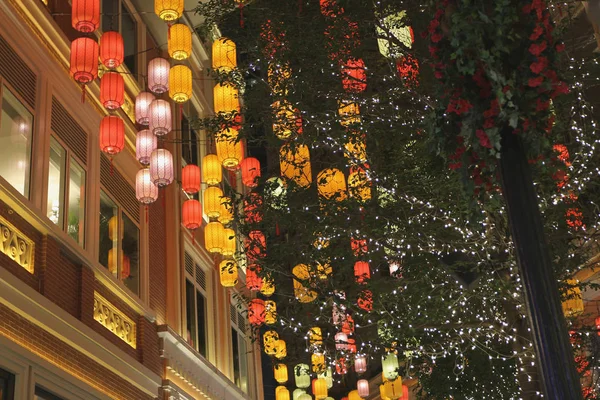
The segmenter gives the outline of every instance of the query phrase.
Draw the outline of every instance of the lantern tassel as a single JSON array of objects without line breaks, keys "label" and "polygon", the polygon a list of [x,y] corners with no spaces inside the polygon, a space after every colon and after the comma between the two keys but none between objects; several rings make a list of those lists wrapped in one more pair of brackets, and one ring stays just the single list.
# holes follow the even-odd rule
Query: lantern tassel
[{"label": "lantern tassel", "polygon": [[84,84],[83,83],[81,87],[82,89],[81,102],[84,103],[85,103],[86,95],[86,89]]},{"label": "lantern tassel", "polygon": [[179,107],[179,117],[180,121],[183,121],[183,104],[180,104]]},{"label": "lantern tassel", "polygon": [[243,28],[244,28],[244,23],[243,8],[243,4],[241,3],[239,4],[240,16],[240,27]]},{"label": "lantern tassel", "polygon": [[147,204],[145,207],[145,220],[147,224],[148,222],[149,207]]}]

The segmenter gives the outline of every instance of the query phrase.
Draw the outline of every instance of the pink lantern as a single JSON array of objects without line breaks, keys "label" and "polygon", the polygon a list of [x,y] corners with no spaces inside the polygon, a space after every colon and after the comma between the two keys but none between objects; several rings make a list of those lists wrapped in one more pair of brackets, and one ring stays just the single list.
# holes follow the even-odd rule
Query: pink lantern
[{"label": "pink lantern", "polygon": [[171,108],[170,104],[166,101],[161,99],[156,99],[150,104],[149,109],[149,130],[154,134],[158,136],[163,136],[169,133],[172,129],[172,121]]},{"label": "pink lantern", "polygon": [[137,133],[136,140],[136,158],[141,164],[145,166],[149,165],[152,152],[157,148],[157,137],[148,130],[143,130]]},{"label": "pink lantern", "polygon": [[170,66],[169,61],[163,58],[155,58],[149,62],[148,67],[148,86],[150,90],[154,93],[161,94],[167,92],[169,89],[169,80]]},{"label": "pink lantern", "polygon": [[154,95],[149,92],[141,92],[136,96],[135,105],[135,112],[136,122],[141,125],[149,125],[149,109],[150,105],[155,99]]},{"label": "pink lantern", "polygon": [[160,188],[169,185],[174,180],[173,159],[172,153],[165,149],[157,149],[152,152],[150,162],[150,168],[151,179],[154,184]]},{"label": "pink lantern", "polygon": [[348,338],[347,334],[346,334],[342,332],[338,332],[335,336],[335,345],[337,350],[346,350],[347,348]]},{"label": "pink lantern", "polygon": [[369,388],[369,384],[367,380],[366,379],[362,379],[357,382],[357,388],[359,396],[363,397],[364,398],[368,397],[370,392]]},{"label": "pink lantern", "polygon": [[365,356],[363,355],[356,355],[354,364],[355,370],[357,374],[363,374],[367,369],[367,361]]},{"label": "pink lantern", "polygon": [[143,204],[150,204],[154,202],[158,197],[158,187],[153,183],[151,178],[149,168],[139,170],[136,176],[136,196],[138,200]]}]

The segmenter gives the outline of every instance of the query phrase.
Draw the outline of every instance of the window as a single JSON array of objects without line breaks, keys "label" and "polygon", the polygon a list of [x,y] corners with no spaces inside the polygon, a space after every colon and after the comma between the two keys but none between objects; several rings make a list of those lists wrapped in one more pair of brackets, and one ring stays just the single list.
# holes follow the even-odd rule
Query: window
[{"label": "window", "polygon": [[119,31],[123,37],[124,45],[124,63],[131,72],[135,73],[137,64],[137,28],[136,21],[131,13],[125,4],[124,0],[102,0],[102,31]]},{"label": "window", "polygon": [[7,371],[0,369],[0,400],[15,400],[14,394],[15,384],[15,376]]},{"label": "window", "polygon": [[49,165],[47,211],[48,218],[69,234],[76,242],[82,246],[84,245],[84,221],[85,199],[85,182],[86,172],[77,160],[53,137],[51,137]]},{"label": "window", "polygon": [[191,127],[188,118],[184,115],[181,122],[182,148],[182,157],[186,164],[200,165],[199,162],[198,135]]},{"label": "window", "polygon": [[248,354],[245,332],[246,334],[246,318],[241,311],[245,311],[245,309],[237,299],[236,300],[232,299],[232,303],[230,306],[231,328],[233,369],[234,382],[243,392],[248,393],[248,371],[247,352]]},{"label": "window", "polygon": [[185,252],[186,288],[185,286],[186,308],[186,316],[187,342],[203,356],[207,358],[207,277],[205,272],[189,253]]},{"label": "window", "polygon": [[124,283],[132,292],[139,294],[139,228],[127,214],[101,189],[100,202],[100,232],[99,255],[99,262],[108,269],[113,276]]},{"label": "window", "polygon": [[2,111],[0,117],[0,175],[12,186],[25,197],[29,197],[30,167],[33,121],[33,115],[10,91],[6,86],[1,86],[1,105]]},{"label": "window", "polygon": [[41,387],[36,385],[35,389],[34,400],[64,400],[63,398],[56,395],[46,390]]}]

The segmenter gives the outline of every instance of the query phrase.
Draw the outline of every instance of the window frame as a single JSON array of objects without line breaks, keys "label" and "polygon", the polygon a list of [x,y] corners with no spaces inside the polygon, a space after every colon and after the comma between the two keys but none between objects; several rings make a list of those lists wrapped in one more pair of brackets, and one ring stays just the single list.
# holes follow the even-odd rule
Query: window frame
[{"label": "window frame", "polygon": [[[194,344],[188,343],[196,351],[205,358],[210,360],[214,345],[212,342],[212,335],[210,335],[212,326],[209,312],[212,308],[212,299],[210,295],[212,292],[212,278],[211,269],[207,267],[195,253],[191,246],[184,246],[183,267],[183,277],[184,283],[183,287],[184,307],[183,306],[184,314],[185,329],[187,333],[187,282],[191,283],[194,290],[194,309],[195,337],[193,338]],[[197,294],[199,292],[204,298],[204,336],[205,356],[199,350],[198,307]],[[196,276],[198,269],[202,270],[205,274],[206,289],[201,286],[198,282]],[[194,266],[194,276],[190,274],[185,265],[186,253],[191,259]],[[185,340],[187,343],[187,336]]]},{"label": "window frame", "polygon": [[[241,295],[236,291],[232,291],[230,295],[229,314],[230,337],[229,340],[231,352],[231,373],[233,383],[243,392],[249,395],[251,394],[252,380],[252,374],[251,369],[252,361],[249,356],[252,352],[252,346],[249,342],[249,338],[246,332],[249,328],[246,322],[248,308],[241,300]],[[241,385],[243,377],[241,373],[243,369],[240,365],[240,386],[237,385],[234,364],[235,356],[233,342],[233,332],[236,332],[238,345],[238,360],[245,362],[245,369],[246,391]],[[240,344],[243,340],[246,353],[242,352]],[[234,322],[232,311],[235,309],[237,322]],[[244,321],[244,330],[239,324],[239,320]]]}]

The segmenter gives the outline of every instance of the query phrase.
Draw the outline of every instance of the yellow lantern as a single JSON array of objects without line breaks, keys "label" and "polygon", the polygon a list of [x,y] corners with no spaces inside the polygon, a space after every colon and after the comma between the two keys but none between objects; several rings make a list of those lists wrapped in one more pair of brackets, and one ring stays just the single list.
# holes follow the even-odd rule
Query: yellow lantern
[{"label": "yellow lantern", "polygon": [[270,330],[271,331],[266,331],[263,335],[263,340],[264,350],[266,354],[271,355],[275,355],[276,351],[276,344],[279,339],[278,333],[276,331]]},{"label": "yellow lantern", "polygon": [[173,21],[178,19],[182,16],[184,9],[184,0],[155,0],[154,7],[155,5],[155,12],[159,17],[165,21]]},{"label": "yellow lantern", "polygon": [[273,64],[269,64],[268,71],[268,84],[270,85],[272,93],[277,96],[287,96],[288,92],[287,86],[287,82],[285,82],[291,78],[291,69],[287,63],[283,65]]},{"label": "yellow lantern", "polygon": [[211,222],[206,225],[205,231],[205,246],[207,250],[211,253],[221,253],[225,247],[224,241],[225,237],[224,231],[225,229],[221,223],[217,222]]},{"label": "yellow lantern", "polygon": [[280,149],[280,166],[281,174],[288,179],[294,181],[298,186],[307,187],[312,183],[312,172],[310,162],[310,154],[308,146],[300,144],[298,144],[292,147],[288,145],[283,145]]},{"label": "yellow lantern", "polygon": [[189,100],[192,95],[192,72],[186,65],[175,65],[170,69],[169,76],[169,95],[176,103],[183,103]]},{"label": "yellow lantern", "polygon": [[278,359],[282,359],[286,357],[287,355],[287,350],[285,341],[281,339],[279,339],[275,344],[275,357]]},{"label": "yellow lantern", "polygon": [[226,228],[224,230],[224,238],[225,246],[222,253],[224,257],[232,256],[235,254],[236,250],[236,237],[234,229]]},{"label": "yellow lantern", "polygon": [[290,395],[288,389],[284,386],[278,386],[275,393],[276,395],[276,400],[290,400]]},{"label": "yellow lantern", "polygon": [[273,120],[273,133],[280,139],[284,140],[289,138],[293,133],[297,133],[302,127],[301,119],[298,110],[293,107],[287,100],[280,100],[282,101],[277,101],[272,104]]},{"label": "yellow lantern", "polygon": [[274,325],[277,321],[277,310],[275,301],[269,300],[265,300],[265,324],[270,325]]},{"label": "yellow lantern", "polygon": [[355,163],[360,164],[367,162],[366,149],[366,143],[362,140],[356,140],[354,141],[348,141],[345,145],[345,149],[344,156],[348,159]]},{"label": "yellow lantern", "polygon": [[570,286],[568,289],[566,294],[567,298],[566,300],[562,302],[562,306],[563,312],[566,317],[570,317],[575,316],[581,314],[584,310],[584,306],[580,288],[578,286],[578,281],[573,279],[569,279],[566,283]]},{"label": "yellow lantern", "polygon": [[383,384],[379,386],[380,396],[381,400],[392,400],[386,395],[385,391],[385,388]]},{"label": "yellow lantern", "polygon": [[207,188],[204,192],[204,208],[206,215],[210,218],[218,218],[220,215],[221,205],[221,201],[223,196],[223,192],[220,188],[215,186],[212,186]]},{"label": "yellow lantern", "polygon": [[240,107],[237,88],[231,84],[226,83],[224,84],[218,83],[214,88],[214,110],[215,114],[221,113],[225,113],[229,114],[238,111]]},{"label": "yellow lantern", "polygon": [[313,246],[318,250],[326,248],[329,246],[330,242],[329,238],[324,237],[321,232],[317,232],[314,236],[316,237],[314,241],[313,242]]},{"label": "yellow lantern", "polygon": [[169,28],[168,43],[168,52],[171,58],[178,60],[185,60],[191,56],[192,48],[192,33],[188,26],[184,24],[174,24]]},{"label": "yellow lantern", "polygon": [[216,154],[208,154],[203,158],[202,165],[202,171],[204,183],[208,185],[217,185],[221,182],[222,178],[222,170],[221,165],[218,158]]},{"label": "yellow lantern", "polygon": [[361,396],[359,395],[357,390],[354,390],[348,393],[348,400],[363,400]]},{"label": "yellow lantern", "polygon": [[324,354],[320,353],[314,353],[311,355],[311,359],[312,371],[316,373],[321,373],[326,370],[325,369],[325,358]]},{"label": "yellow lantern", "polygon": [[340,123],[342,126],[346,126],[360,122],[360,109],[358,104],[354,102],[344,101],[340,101],[338,110],[340,118]]},{"label": "yellow lantern", "polygon": [[317,262],[317,272],[319,279],[323,280],[327,280],[328,278],[332,273],[332,268],[331,264],[327,261],[322,263],[321,262]]},{"label": "yellow lantern", "polygon": [[399,376],[393,380],[389,380],[384,378],[383,383],[384,391],[386,396],[391,399],[394,400],[400,399],[403,395],[402,378]]},{"label": "yellow lantern", "polygon": [[298,264],[293,268],[292,273],[296,279],[293,279],[293,283],[295,296],[299,302],[304,303],[309,303],[315,300],[317,296],[317,293],[304,285],[302,281],[307,281],[310,277],[309,269],[307,265],[303,264]]},{"label": "yellow lantern", "polygon": [[228,225],[233,219],[233,213],[232,209],[231,200],[230,198],[226,196],[222,196],[221,199],[220,211],[218,219],[219,223],[220,222],[224,225]]},{"label": "yellow lantern", "polygon": [[275,286],[273,278],[270,276],[266,276],[262,279],[263,284],[260,290],[261,294],[262,294],[267,297],[271,296],[275,291]]},{"label": "yellow lantern", "polygon": [[327,384],[324,378],[318,378],[313,380],[312,385],[313,393],[314,395],[316,400],[322,400],[326,398],[327,396]]},{"label": "yellow lantern", "polygon": [[318,193],[324,198],[328,200],[334,199],[338,201],[344,200],[346,197],[346,184],[344,175],[339,169],[323,169],[317,176]]},{"label": "yellow lantern", "polygon": [[317,348],[321,346],[322,344],[322,332],[320,327],[313,327],[309,329],[308,333],[309,343],[312,349],[313,348]]},{"label": "yellow lantern", "polygon": [[326,379],[325,380],[327,385],[327,389],[331,389],[333,386],[333,373],[331,367],[327,367],[327,369],[323,372],[318,374],[318,378]]},{"label": "yellow lantern", "polygon": [[212,46],[212,66],[215,71],[220,72],[229,72],[237,66],[236,53],[236,44],[232,40],[225,37],[221,37],[214,42]]},{"label": "yellow lantern", "polygon": [[233,260],[223,260],[220,264],[220,282],[223,287],[234,287],[238,282],[238,270],[237,263]]},{"label": "yellow lantern", "polygon": [[283,384],[287,382],[288,380],[288,370],[286,365],[287,364],[279,363],[274,366],[274,375],[275,379],[278,383]]},{"label": "yellow lantern", "polygon": [[[113,241],[117,241],[118,234],[117,234],[119,230],[118,223],[118,216],[114,216],[109,219],[108,224],[108,235],[110,240]],[[123,238],[123,234],[121,234],[121,239]]]},{"label": "yellow lantern", "polygon": [[216,147],[217,155],[222,166],[230,170],[234,170],[237,168],[243,157],[242,143],[237,140],[237,131],[233,129],[227,129],[220,132],[216,137]]},{"label": "yellow lantern", "polygon": [[350,173],[348,177],[348,186],[350,195],[357,198],[361,202],[366,202],[371,199],[371,181],[368,176],[366,171],[362,168],[353,168]]}]

